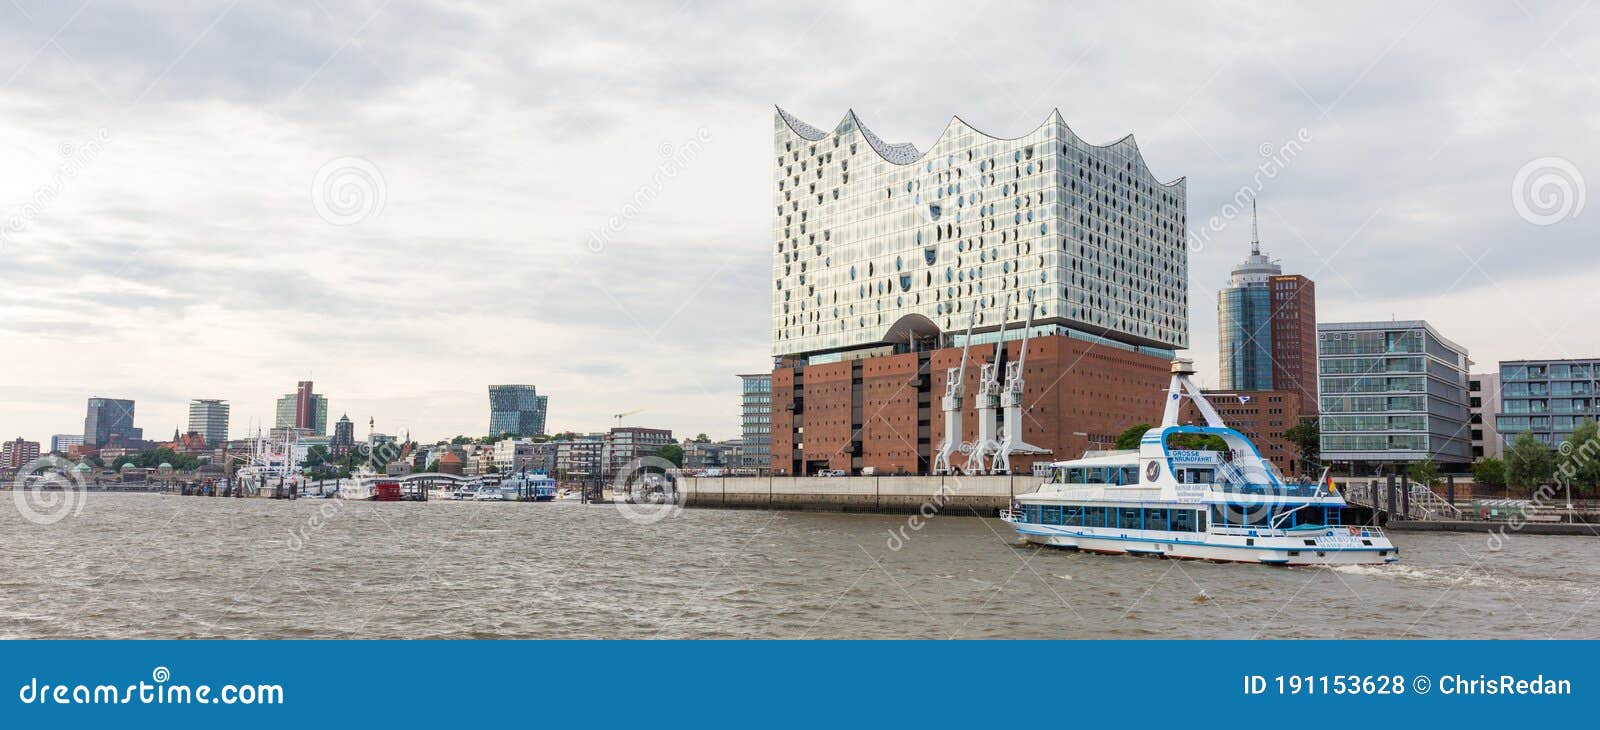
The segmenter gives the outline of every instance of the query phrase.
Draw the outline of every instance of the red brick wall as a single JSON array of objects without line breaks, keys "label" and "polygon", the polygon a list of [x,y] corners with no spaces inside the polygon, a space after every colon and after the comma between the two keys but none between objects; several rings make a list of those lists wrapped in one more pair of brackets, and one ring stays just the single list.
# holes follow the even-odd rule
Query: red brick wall
[{"label": "red brick wall", "polygon": [[[1159,422],[1170,364],[1164,359],[1055,335],[1030,341],[1026,371],[1023,434],[1028,443],[1053,450],[1044,460],[1074,459],[1090,448],[1109,448],[1117,433],[1138,422]],[[882,473],[919,470],[919,435],[931,456],[943,437],[942,399],[946,385],[946,371],[960,364],[961,348],[946,348],[930,353],[927,377],[928,427],[918,434],[917,354],[883,356],[861,360],[861,467],[875,467]],[[827,459],[831,468],[851,470],[851,362],[809,366],[804,371],[804,461]],[[792,426],[786,410],[793,371],[782,367],[774,372],[773,454],[775,470],[789,470]],[[965,378],[964,441],[975,440],[977,427],[973,404],[981,365],[995,357],[995,344],[973,346]],[[1014,466],[1019,473],[1030,469],[1031,457],[1018,457]],[[1008,357],[1015,358],[1021,343],[1006,343]]]},{"label": "red brick wall", "polygon": [[864,359],[860,362],[862,381],[861,418],[862,466],[876,468],[880,473],[917,472],[919,463],[918,399],[919,391],[918,355],[913,353]]},{"label": "red brick wall", "polygon": [[[1261,455],[1269,460],[1285,475],[1299,475],[1303,470],[1299,462],[1299,451],[1295,445],[1282,437],[1282,433],[1301,422],[1300,394],[1293,390],[1274,390],[1270,391],[1230,391],[1226,394],[1208,398],[1227,424],[1253,441]],[[1191,401],[1185,399],[1180,415],[1180,423],[1204,424],[1204,419]],[[1249,403],[1240,403],[1238,396],[1250,397]]]},{"label": "red brick wall", "polygon": [[1270,281],[1272,308],[1271,330],[1273,366],[1272,383],[1276,389],[1297,391],[1306,414],[1313,415],[1319,410],[1318,363],[1317,355],[1315,291],[1314,282],[1300,275],[1273,276]]}]

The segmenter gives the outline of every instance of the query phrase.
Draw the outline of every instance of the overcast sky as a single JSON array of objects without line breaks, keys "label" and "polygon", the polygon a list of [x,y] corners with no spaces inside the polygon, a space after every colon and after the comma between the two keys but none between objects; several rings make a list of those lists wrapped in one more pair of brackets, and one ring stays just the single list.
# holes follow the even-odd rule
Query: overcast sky
[{"label": "overcast sky", "polygon": [[[1267,3],[1042,3],[1033,11],[969,0],[939,7],[820,2],[736,6],[695,1],[652,10],[596,2],[544,3],[525,10],[454,3],[204,3],[6,0],[0,17],[0,438],[82,432],[86,396],[133,397],[146,435],[163,438],[185,422],[188,398],[228,398],[234,436],[271,419],[274,399],[309,377],[337,415],[426,439],[486,430],[488,383],[532,383],[551,398],[550,429],[603,430],[615,412],[643,409],[628,422],[726,438],[739,435],[738,374],[769,368],[772,105],[829,130],[850,107],[883,139],[929,147],[953,114],[998,137],[1031,132],[1055,107],[1085,140],[1108,143],[1132,132],[1158,178],[1188,177],[1193,355],[1208,382],[1216,381],[1216,289],[1249,247],[1248,217],[1230,220],[1223,206],[1243,189],[1260,195],[1263,248],[1318,284],[1320,320],[1424,318],[1469,349],[1480,371],[1508,358],[1600,356],[1600,203],[1584,199],[1600,178],[1600,9],[1588,2],[1457,3],[1397,2],[1298,10]],[[1294,160],[1261,176],[1262,149],[1307,138]]]}]

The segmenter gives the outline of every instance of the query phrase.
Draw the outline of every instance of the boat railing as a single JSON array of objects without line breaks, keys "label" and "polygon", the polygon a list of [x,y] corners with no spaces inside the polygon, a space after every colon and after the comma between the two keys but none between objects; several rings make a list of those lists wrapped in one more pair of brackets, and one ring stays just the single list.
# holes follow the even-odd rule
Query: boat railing
[{"label": "boat railing", "polygon": [[1225,483],[1219,482],[1215,485],[1219,487],[1225,492],[1236,494],[1245,494],[1270,496],[1305,497],[1315,497],[1328,496],[1322,486],[1317,484],[1305,484],[1287,483],[1275,484],[1255,482]]},{"label": "boat railing", "polygon": [[1228,526],[1213,525],[1209,531],[1213,534],[1252,537],[1279,537],[1297,534],[1308,534],[1315,533],[1320,535],[1332,530],[1334,536],[1343,535],[1366,538],[1381,538],[1385,536],[1383,530],[1377,526],[1354,525],[1331,525],[1321,526],[1314,530],[1277,527],[1232,525]]},{"label": "boat railing", "polygon": [[998,513],[1001,519],[1008,522],[1025,522],[1023,510],[1003,509]]}]

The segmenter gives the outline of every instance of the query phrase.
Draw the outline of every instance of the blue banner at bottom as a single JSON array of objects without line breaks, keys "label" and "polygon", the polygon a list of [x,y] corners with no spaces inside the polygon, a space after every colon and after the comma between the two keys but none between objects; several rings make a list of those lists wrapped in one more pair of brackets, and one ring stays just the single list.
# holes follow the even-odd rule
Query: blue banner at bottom
[{"label": "blue banner at bottom", "polygon": [[885,725],[928,728],[1003,723],[1231,726],[1259,722],[1420,719],[1491,724],[1595,708],[1594,644],[1571,642],[1242,642],[1228,641],[980,642],[484,642],[295,641],[271,642],[84,642],[0,642],[0,727],[142,726],[279,727],[357,722],[363,727],[499,721],[529,724],[637,725],[641,723],[744,728]]}]

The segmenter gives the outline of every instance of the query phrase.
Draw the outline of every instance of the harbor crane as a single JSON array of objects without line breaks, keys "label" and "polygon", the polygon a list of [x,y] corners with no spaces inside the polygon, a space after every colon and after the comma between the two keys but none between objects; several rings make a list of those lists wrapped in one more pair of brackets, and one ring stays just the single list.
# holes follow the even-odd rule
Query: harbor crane
[{"label": "harbor crane", "polygon": [[992,361],[980,366],[980,381],[975,397],[975,409],[978,422],[978,431],[964,470],[966,474],[984,474],[988,472],[987,463],[990,455],[996,453],[1000,446],[997,436],[996,420],[1001,391],[999,380],[1000,359],[1003,351],[1006,322],[1010,315],[1012,295],[1007,293],[1001,313],[999,336]]},{"label": "harbor crane", "polygon": [[940,475],[955,473],[952,457],[962,446],[962,410],[964,398],[964,379],[970,348],[972,333],[979,307],[975,299],[972,304],[959,367],[947,369],[946,392],[941,403],[944,416],[944,438],[935,456],[932,473]]},{"label": "harbor crane", "polygon": [[1004,418],[1003,433],[992,466],[992,472],[998,474],[1012,474],[1011,455],[1016,454],[1050,454],[1050,450],[1029,444],[1024,440],[1022,430],[1022,404],[1024,393],[1024,372],[1035,306],[1033,301],[1034,293],[1030,290],[1027,295],[1028,301],[1028,312],[1021,342],[1018,361],[1007,363],[1005,383],[1001,397]]}]

